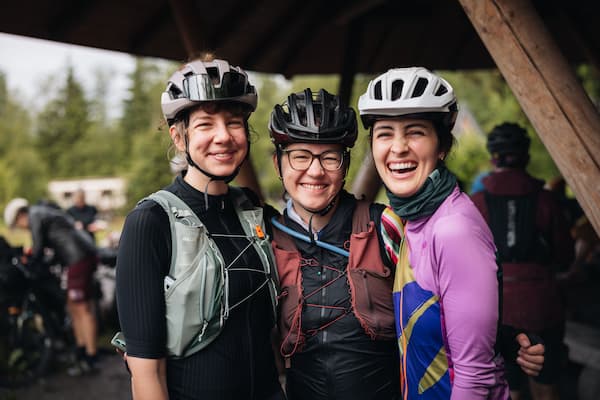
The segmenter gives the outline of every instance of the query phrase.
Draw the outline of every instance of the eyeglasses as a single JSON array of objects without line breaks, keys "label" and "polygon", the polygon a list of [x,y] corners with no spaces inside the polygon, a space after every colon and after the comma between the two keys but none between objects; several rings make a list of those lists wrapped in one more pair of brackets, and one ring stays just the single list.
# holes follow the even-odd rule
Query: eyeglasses
[{"label": "eyeglasses", "polygon": [[287,154],[291,168],[297,171],[305,171],[309,169],[312,164],[314,159],[317,158],[322,168],[328,171],[336,171],[340,169],[344,162],[344,154],[347,152],[341,151],[328,151],[318,154],[314,154],[308,150],[298,149],[292,150],[282,150],[282,152]]}]

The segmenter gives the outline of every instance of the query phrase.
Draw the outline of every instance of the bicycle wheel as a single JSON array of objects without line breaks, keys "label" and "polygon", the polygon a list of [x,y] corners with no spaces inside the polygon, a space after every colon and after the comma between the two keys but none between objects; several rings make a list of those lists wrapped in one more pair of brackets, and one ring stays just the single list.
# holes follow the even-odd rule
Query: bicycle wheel
[{"label": "bicycle wheel", "polygon": [[8,330],[1,350],[4,354],[0,359],[0,386],[4,387],[13,388],[30,384],[46,373],[52,359],[53,350],[52,339],[46,329],[42,315],[38,314],[22,315],[19,320],[15,319],[9,323]]}]

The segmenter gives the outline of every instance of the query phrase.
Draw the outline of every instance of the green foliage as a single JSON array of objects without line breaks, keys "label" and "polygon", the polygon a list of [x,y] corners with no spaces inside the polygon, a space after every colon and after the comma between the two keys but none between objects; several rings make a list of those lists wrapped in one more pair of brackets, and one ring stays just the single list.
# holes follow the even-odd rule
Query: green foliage
[{"label": "green foliage", "polygon": [[251,144],[251,160],[263,193],[265,200],[271,204],[276,204],[280,198],[283,190],[272,162],[272,156],[274,148],[269,136],[268,125],[271,112],[275,104],[281,103],[286,95],[278,82],[283,80],[273,75],[261,74],[253,74],[252,78],[252,82],[257,88],[259,99],[257,109],[251,116],[249,122],[251,130],[250,140]]},{"label": "green foliage", "polygon": [[84,137],[90,126],[89,106],[81,86],[75,79],[72,67],[69,66],[65,83],[59,90],[57,96],[48,103],[38,118],[38,127],[36,145],[40,157],[52,175],[60,177],[69,177],[80,176],[81,172],[77,167],[78,155],[71,151],[73,146]]},{"label": "green foliage", "polygon": [[172,181],[173,177],[170,170],[167,152],[171,142],[169,136],[166,132],[153,130],[149,130],[140,134],[133,138],[132,157],[131,167],[126,175],[128,183],[127,197],[128,201],[126,208],[129,210],[142,198],[155,191],[160,189]]},{"label": "green foliage", "polygon": [[25,197],[32,200],[42,197],[45,193],[46,182],[45,167],[39,158],[38,154],[32,146],[31,127],[30,118],[27,111],[10,97],[3,74],[0,73],[0,206],[3,210],[4,205],[14,197]]},{"label": "green foliage", "polygon": [[114,149],[118,155],[121,167],[126,170],[133,162],[133,146],[135,142],[135,137],[146,133],[156,127],[156,123],[161,120],[160,107],[160,95],[164,87],[165,77],[165,73],[159,66],[141,58],[137,58],[135,69],[130,75],[131,84],[129,88],[129,98],[124,101],[123,108],[123,114],[120,120],[118,147]]},{"label": "green foliage", "polygon": [[585,90],[593,103],[595,104],[597,108],[600,108],[600,71],[596,67],[589,65],[580,65],[577,70],[577,74],[579,77]]},{"label": "green foliage", "polygon": [[447,159],[447,166],[457,177],[463,186],[464,191],[469,192],[474,177],[481,172],[490,168],[489,156],[485,148],[485,139],[473,133],[464,133],[457,141],[455,147]]},{"label": "green foliage", "polygon": [[[530,153],[531,159],[527,170],[538,178],[548,180],[555,176],[559,173],[557,168],[520,106],[517,100],[499,72],[494,70],[492,71],[453,72],[441,72],[442,76],[449,81],[454,88],[460,105],[466,104],[485,133],[490,132],[495,125],[505,122],[513,122],[519,124],[527,129],[532,139]],[[489,155],[483,146],[478,147],[471,143],[462,144],[463,137],[458,139],[459,144],[455,150],[454,159],[449,160],[453,169],[468,187],[477,173],[490,168],[481,162],[482,159],[489,159]]]}]

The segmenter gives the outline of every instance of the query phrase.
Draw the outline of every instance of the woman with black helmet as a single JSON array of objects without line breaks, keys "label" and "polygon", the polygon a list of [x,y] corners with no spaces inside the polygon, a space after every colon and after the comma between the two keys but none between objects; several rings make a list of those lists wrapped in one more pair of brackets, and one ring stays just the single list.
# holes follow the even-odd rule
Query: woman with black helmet
[{"label": "woman with black helmet", "polygon": [[272,256],[262,228],[262,211],[254,193],[228,186],[248,154],[248,116],[256,108],[257,94],[243,70],[224,61],[208,57],[185,64],[171,76],[161,99],[162,108],[174,146],[186,158],[188,166],[170,185],[140,202],[127,218],[120,241],[117,269],[117,294],[120,321],[126,344],[127,360],[132,376],[133,399],[284,399],[279,383],[270,342],[270,332],[274,322],[275,291]]},{"label": "woman with black helmet", "polygon": [[274,106],[269,125],[270,135],[275,147],[273,161],[289,199],[283,214],[272,219],[273,247],[277,262],[281,284],[280,315],[281,352],[285,359],[287,368],[287,396],[293,400],[346,399],[399,399],[398,372],[398,355],[395,338],[393,308],[391,294],[394,265],[383,257],[379,222],[384,206],[357,200],[342,188],[350,162],[350,151],[357,138],[356,116],[353,109],[342,105],[339,98],[322,89],[315,93],[307,89],[302,92],[291,94],[284,104]]},{"label": "woman with black helmet", "polygon": [[[509,399],[508,388],[503,376],[502,358],[495,348],[498,319],[498,285],[493,238],[480,214],[465,194],[460,191],[454,176],[445,166],[444,161],[453,144],[452,130],[457,114],[457,103],[451,86],[440,77],[423,68],[392,69],[373,79],[359,101],[358,106],[364,126],[370,129],[371,143],[375,166],[385,185],[391,206],[382,213],[383,236],[388,255],[396,266],[393,298],[400,359],[401,392],[405,399]],[[527,348],[531,343],[521,334],[518,341]]]}]

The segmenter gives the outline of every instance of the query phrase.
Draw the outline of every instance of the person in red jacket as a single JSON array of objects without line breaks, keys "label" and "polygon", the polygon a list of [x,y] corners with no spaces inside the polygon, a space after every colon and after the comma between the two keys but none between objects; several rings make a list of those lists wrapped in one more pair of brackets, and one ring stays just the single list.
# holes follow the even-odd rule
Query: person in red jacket
[{"label": "person in red jacket", "polygon": [[[503,268],[503,323],[537,334],[543,339],[546,349],[544,367],[538,376],[530,379],[530,387],[534,399],[558,399],[557,383],[560,373],[560,367],[563,351],[562,341],[565,327],[565,316],[564,307],[555,278],[555,273],[571,264],[574,248],[567,223],[556,197],[550,192],[543,189],[544,182],[529,175],[525,170],[529,160],[530,140],[525,129],[514,123],[504,123],[495,127],[488,136],[487,146],[494,169],[483,181],[484,190],[472,195],[472,199],[490,226],[497,249],[497,257]],[[506,359],[507,374],[512,398],[518,399],[524,377],[516,364]]]}]

